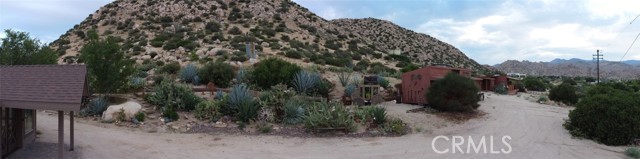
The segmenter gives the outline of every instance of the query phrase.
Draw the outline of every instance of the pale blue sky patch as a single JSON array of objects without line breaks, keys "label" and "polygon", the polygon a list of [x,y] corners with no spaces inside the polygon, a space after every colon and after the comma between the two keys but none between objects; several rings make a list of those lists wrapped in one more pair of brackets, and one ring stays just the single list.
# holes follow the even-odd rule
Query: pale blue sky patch
[{"label": "pale blue sky patch", "polygon": [[[465,54],[482,64],[496,64],[508,60],[548,61],[558,58],[573,58],[590,59],[596,49],[604,49],[605,59],[616,61],[620,59],[640,30],[640,20],[629,24],[640,12],[640,1],[636,0],[513,0],[509,1],[493,0],[293,0],[302,6],[328,20],[342,18],[365,18],[370,17],[387,20],[414,31],[431,35],[462,50]],[[45,42],[51,42],[101,7],[113,0],[0,0],[0,29],[12,29],[26,31]],[[640,59],[640,44],[636,44],[624,59]]]}]

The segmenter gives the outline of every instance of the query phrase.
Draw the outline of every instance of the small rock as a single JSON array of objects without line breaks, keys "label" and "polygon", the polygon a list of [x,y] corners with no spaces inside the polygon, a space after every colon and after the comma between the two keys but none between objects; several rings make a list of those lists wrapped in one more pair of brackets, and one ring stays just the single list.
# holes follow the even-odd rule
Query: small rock
[{"label": "small rock", "polygon": [[223,128],[228,126],[229,125],[223,122],[218,121],[218,122],[215,123],[214,127],[219,128]]},{"label": "small rock", "polygon": [[149,55],[145,55],[140,58],[143,60],[150,60],[151,58],[151,56]]}]

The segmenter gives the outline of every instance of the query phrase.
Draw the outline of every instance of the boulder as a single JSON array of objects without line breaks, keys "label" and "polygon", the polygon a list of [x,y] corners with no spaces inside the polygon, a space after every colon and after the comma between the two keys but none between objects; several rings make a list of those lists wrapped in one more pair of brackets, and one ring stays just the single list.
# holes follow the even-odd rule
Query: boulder
[{"label": "boulder", "polygon": [[266,42],[262,42],[261,45],[263,47],[268,47],[269,45],[270,44]]},{"label": "boulder", "polygon": [[104,121],[114,121],[118,115],[118,114],[121,110],[124,112],[125,116],[125,121],[130,121],[136,116],[134,115],[138,113],[142,110],[142,106],[139,103],[131,101],[127,101],[127,102],[117,105],[112,105],[108,107],[106,111],[103,112],[102,119]]},{"label": "boulder", "polygon": [[210,50],[206,53],[210,56],[215,56],[217,52],[221,50],[222,49],[216,48],[214,48]]},{"label": "boulder", "polygon": [[140,58],[143,60],[150,60],[151,58],[151,56],[149,55],[144,55]]}]

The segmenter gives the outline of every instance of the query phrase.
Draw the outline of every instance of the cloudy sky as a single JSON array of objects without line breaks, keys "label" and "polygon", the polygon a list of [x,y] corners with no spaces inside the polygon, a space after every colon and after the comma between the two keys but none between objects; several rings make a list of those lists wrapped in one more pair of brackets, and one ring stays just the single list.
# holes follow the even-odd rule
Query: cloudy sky
[{"label": "cloudy sky", "polygon": [[[428,34],[457,47],[469,56],[482,64],[495,64],[508,60],[548,61],[558,58],[573,58],[590,59],[596,49],[604,49],[605,59],[616,61],[621,60],[623,55],[640,32],[640,19],[631,23],[640,13],[640,0],[569,0],[555,1],[551,0],[531,1],[518,0],[508,1],[486,0],[293,0],[326,19],[372,17],[391,21],[403,27],[422,33]],[[0,29],[12,29],[29,32],[45,42],[51,42],[74,25],[79,23],[89,14],[94,12],[101,6],[106,4],[111,0],[0,0]],[[640,43],[630,49],[624,60],[636,59],[640,61]]]}]

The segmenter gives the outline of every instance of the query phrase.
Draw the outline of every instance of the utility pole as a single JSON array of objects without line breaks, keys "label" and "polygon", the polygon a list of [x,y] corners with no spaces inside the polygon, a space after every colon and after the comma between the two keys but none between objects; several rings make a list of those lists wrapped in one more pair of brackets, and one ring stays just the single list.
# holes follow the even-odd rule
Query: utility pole
[{"label": "utility pole", "polygon": [[599,84],[600,80],[599,64],[599,61],[603,59],[603,55],[599,53],[601,52],[600,51],[598,48],[597,52],[598,53],[593,55],[593,59],[596,60],[597,64],[597,84]]}]

